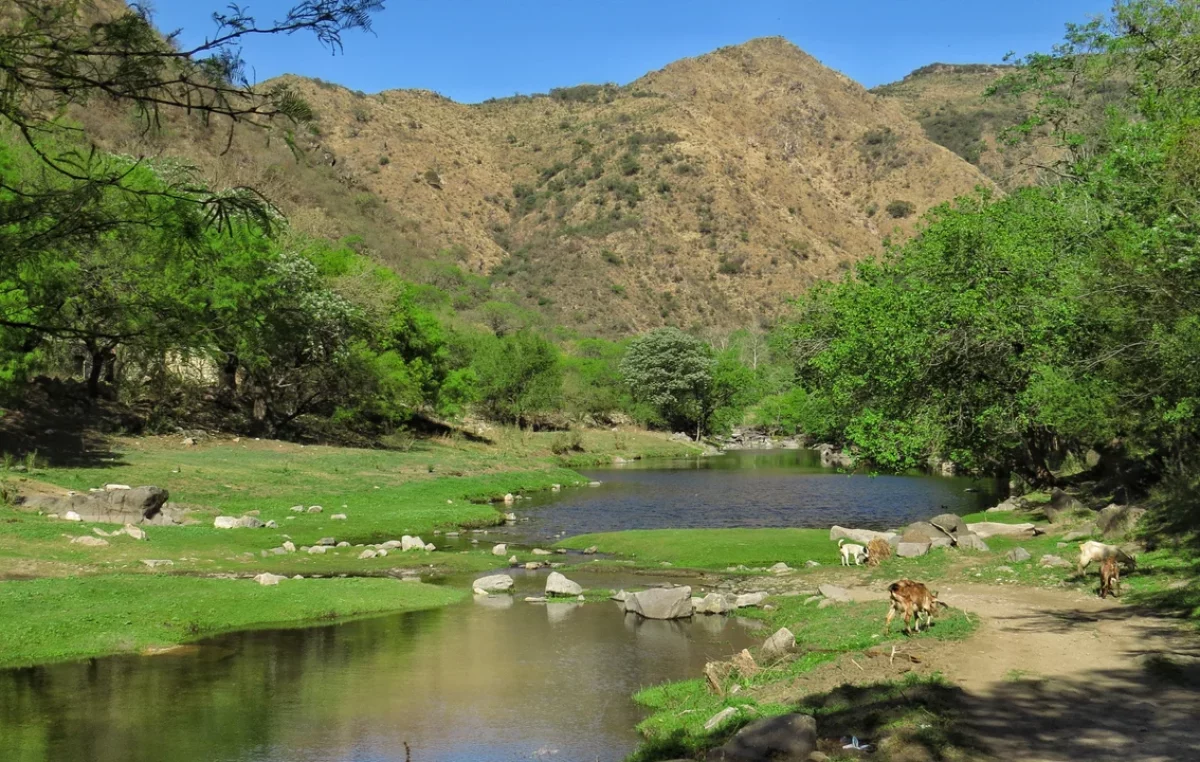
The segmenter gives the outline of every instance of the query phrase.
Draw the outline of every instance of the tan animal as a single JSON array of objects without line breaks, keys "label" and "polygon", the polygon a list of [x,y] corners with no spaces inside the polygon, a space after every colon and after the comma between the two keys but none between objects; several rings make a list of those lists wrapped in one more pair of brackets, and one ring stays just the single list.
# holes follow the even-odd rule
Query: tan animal
[{"label": "tan animal", "polygon": [[892,620],[898,612],[903,611],[906,634],[911,634],[910,620],[915,618],[916,632],[920,632],[920,617],[923,612],[926,617],[926,628],[931,625],[934,612],[938,606],[944,605],[937,600],[937,593],[929,590],[924,584],[907,579],[902,579],[889,586],[891,605],[885,624],[885,633],[889,633]]},{"label": "tan animal", "polygon": [[867,559],[867,550],[861,545],[850,543],[846,543],[844,539],[839,539],[838,543],[842,566],[849,566],[852,558],[855,565],[861,565],[862,561]]},{"label": "tan animal", "polygon": [[1100,569],[1101,584],[1100,591],[1100,597],[1103,599],[1110,594],[1117,598],[1119,592],[1120,570],[1116,557],[1109,557],[1102,561]]},{"label": "tan animal", "polygon": [[870,541],[867,546],[868,566],[877,566],[883,561],[891,557],[892,553],[890,544],[881,538],[875,538]]},{"label": "tan animal", "polygon": [[1096,541],[1086,541],[1080,545],[1080,554],[1077,566],[1077,574],[1082,574],[1088,565],[1093,561],[1102,562],[1107,559],[1114,558],[1120,563],[1131,569],[1136,568],[1136,560],[1116,546],[1110,545]]}]

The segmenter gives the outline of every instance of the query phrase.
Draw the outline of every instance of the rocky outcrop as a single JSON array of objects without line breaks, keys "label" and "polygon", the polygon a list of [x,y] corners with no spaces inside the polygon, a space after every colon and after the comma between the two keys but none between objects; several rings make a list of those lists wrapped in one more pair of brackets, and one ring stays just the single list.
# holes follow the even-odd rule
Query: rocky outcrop
[{"label": "rocky outcrop", "polygon": [[669,619],[686,618],[692,616],[691,589],[688,585],[669,589],[657,588],[629,594],[623,604],[625,613],[634,613],[649,619]]},{"label": "rocky outcrop", "polygon": [[124,524],[160,523],[175,523],[171,517],[164,516],[162,512],[169,496],[167,490],[152,486],[143,486],[131,489],[102,490],[66,496],[42,495],[31,495],[18,497],[15,504],[20,510],[35,511],[63,516],[69,512],[76,515],[80,521]]},{"label": "rocky outcrop", "polygon": [[966,532],[956,537],[956,547],[963,550],[970,550],[982,552],[988,552],[989,548],[982,538],[972,532]]},{"label": "rocky outcrop", "polygon": [[1098,527],[1105,537],[1113,537],[1122,535],[1131,532],[1145,513],[1145,509],[1137,506],[1110,504],[1099,512],[1096,519]]},{"label": "rocky outcrop", "polygon": [[1053,523],[1058,523],[1068,520],[1071,516],[1080,515],[1087,513],[1087,509],[1079,500],[1060,489],[1055,489],[1051,494],[1051,500],[1042,509],[1047,518]]}]

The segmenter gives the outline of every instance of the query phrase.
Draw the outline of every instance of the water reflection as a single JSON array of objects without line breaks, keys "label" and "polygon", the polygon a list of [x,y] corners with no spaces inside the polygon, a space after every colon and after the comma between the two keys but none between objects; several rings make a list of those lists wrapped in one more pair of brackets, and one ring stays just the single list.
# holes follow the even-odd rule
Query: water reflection
[{"label": "water reflection", "polygon": [[525,578],[516,598],[480,599],[445,609],[318,628],[241,634],[220,638],[187,655],[111,658],[0,673],[0,757],[7,762],[143,762],[181,761],[295,762],[301,760],[404,760],[403,742],[411,744],[414,762],[462,761],[495,762],[534,758],[539,750],[559,760],[619,760],[637,741],[633,728],[641,717],[628,696],[642,686],[699,674],[706,659],[725,656],[750,644],[754,634],[744,623],[711,616],[693,623],[642,621],[622,613],[616,604],[525,604],[520,598],[537,592],[537,579]]},{"label": "water reflection", "polygon": [[700,527],[826,527],[837,524],[879,529],[900,526],[947,510],[961,514],[981,510],[993,503],[992,483],[963,478],[948,478],[920,474],[892,475],[848,474],[821,467],[818,454],[810,450],[744,451],[708,458],[668,461],[641,461],[610,469],[590,471],[586,475],[603,483],[599,487],[536,495],[517,504],[516,511],[530,521],[496,533],[520,540],[535,540],[583,533],[637,529]]}]

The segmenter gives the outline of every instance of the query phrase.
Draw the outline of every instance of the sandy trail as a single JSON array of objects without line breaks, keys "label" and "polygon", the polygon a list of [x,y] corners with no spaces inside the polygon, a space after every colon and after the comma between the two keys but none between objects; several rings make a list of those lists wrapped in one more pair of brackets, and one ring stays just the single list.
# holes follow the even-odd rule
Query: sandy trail
[{"label": "sandy trail", "polygon": [[937,649],[936,666],[967,692],[966,716],[975,733],[999,760],[1016,762],[1105,761],[1141,762],[1200,761],[1200,639],[1195,631],[1112,600],[1073,591],[963,584],[942,587],[940,599],[981,617],[980,631],[967,640]]}]

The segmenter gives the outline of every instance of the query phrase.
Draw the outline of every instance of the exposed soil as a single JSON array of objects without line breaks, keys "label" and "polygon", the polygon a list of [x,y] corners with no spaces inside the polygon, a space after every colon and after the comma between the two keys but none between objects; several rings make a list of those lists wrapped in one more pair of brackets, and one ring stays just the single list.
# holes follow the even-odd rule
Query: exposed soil
[{"label": "exposed soil", "polygon": [[[995,759],[1016,762],[1104,761],[1155,762],[1200,760],[1200,639],[1194,629],[1110,599],[1073,591],[965,584],[942,587],[940,598],[953,607],[981,618],[978,632],[962,642],[912,641],[893,659],[887,647],[884,655],[844,658],[807,676],[789,690],[824,691],[842,682],[870,682],[897,677],[907,671],[940,672],[962,689],[962,716],[971,733]],[[851,588],[856,600],[877,600],[887,596],[880,586]]]}]

